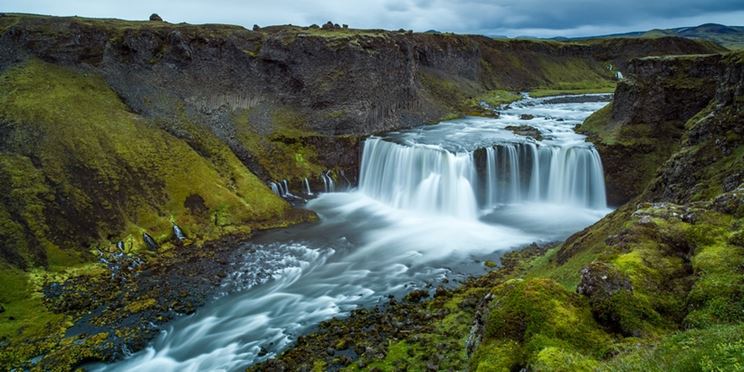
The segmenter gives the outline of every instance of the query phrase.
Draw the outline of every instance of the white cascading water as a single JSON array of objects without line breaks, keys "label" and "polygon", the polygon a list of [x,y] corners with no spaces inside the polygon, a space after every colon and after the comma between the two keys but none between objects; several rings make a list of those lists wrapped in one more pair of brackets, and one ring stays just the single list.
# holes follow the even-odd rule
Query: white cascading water
[{"label": "white cascading water", "polygon": [[475,218],[477,214],[477,205],[473,185],[476,180],[476,173],[472,153],[455,154],[436,148],[407,146],[385,141],[379,138],[371,138],[364,142],[359,189],[367,195],[397,208],[412,210],[429,213],[437,213],[466,218]]},{"label": "white cascading water", "polygon": [[470,151],[450,152],[442,147],[428,144],[401,144],[374,137],[364,141],[359,190],[369,196],[397,208],[454,216],[460,218],[478,219],[483,212],[500,205],[528,202],[541,202],[555,204],[564,204],[593,209],[606,209],[606,198],[601,159],[593,146],[585,143],[552,144],[544,145],[537,142],[527,142],[501,143]]},{"label": "white cascading water", "polygon": [[[92,370],[137,371],[242,371],[251,364],[279,354],[298,337],[316,328],[324,320],[349,314],[352,310],[386,302],[389,295],[400,296],[413,289],[453,284],[484,272],[486,259],[497,261],[504,252],[535,242],[559,241],[591,224],[610,211],[605,207],[601,162],[594,147],[572,129],[605,104],[608,97],[589,97],[550,99],[525,99],[501,111],[501,118],[466,118],[370,138],[364,145],[359,188],[338,193],[329,171],[319,174],[324,186],[306,206],[320,216],[320,222],[256,234],[251,240],[235,246],[234,271],[225,278],[219,297],[194,313],[161,327],[163,333],[142,350],[117,363],[90,366]],[[527,125],[541,132],[541,141],[515,134],[506,127]],[[285,181],[270,183],[271,190],[284,197],[292,197]]]}]

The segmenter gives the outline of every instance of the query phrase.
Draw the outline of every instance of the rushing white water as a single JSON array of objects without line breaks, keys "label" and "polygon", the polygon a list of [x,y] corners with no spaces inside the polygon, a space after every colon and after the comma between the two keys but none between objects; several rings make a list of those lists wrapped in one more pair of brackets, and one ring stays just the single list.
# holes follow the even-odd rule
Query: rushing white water
[{"label": "rushing white water", "polygon": [[[149,347],[118,363],[91,367],[103,370],[171,371],[236,370],[279,353],[300,335],[307,332],[324,319],[348,314],[353,309],[386,301],[387,295],[400,295],[413,288],[423,288],[447,278],[451,284],[484,271],[483,259],[497,260],[502,253],[529,243],[560,240],[598,220],[610,210],[605,207],[601,163],[594,148],[572,129],[588,115],[603,106],[604,102],[563,103],[528,99],[503,110],[500,119],[468,118],[370,138],[364,146],[359,189],[346,192],[332,192],[335,186],[328,173],[320,174],[327,191],[306,205],[321,217],[321,223],[266,233],[238,247],[245,266],[225,279],[224,294],[192,315],[173,321]],[[514,134],[505,127],[525,124],[538,129],[544,138],[539,141]],[[279,194],[289,193],[284,182],[271,184]],[[520,120],[522,114],[535,115],[531,120]]]}]

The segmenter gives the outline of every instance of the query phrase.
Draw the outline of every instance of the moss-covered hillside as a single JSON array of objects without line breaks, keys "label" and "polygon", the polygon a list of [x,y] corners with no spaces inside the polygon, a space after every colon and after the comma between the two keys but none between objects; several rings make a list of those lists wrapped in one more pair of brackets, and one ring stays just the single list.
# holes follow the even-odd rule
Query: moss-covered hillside
[{"label": "moss-covered hillside", "polygon": [[[740,53],[716,57],[663,58],[633,62],[637,74],[621,84],[611,106],[588,119],[584,129],[608,146],[668,146],[639,157],[626,157],[624,167],[644,169],[632,200],[587,229],[552,247],[532,247],[505,255],[501,267],[454,290],[413,291],[400,302],[393,301],[381,309],[357,311],[348,319],[325,322],[316,333],[300,338],[296,346],[275,359],[251,368],[255,370],[297,369],[346,370],[436,370],[513,371],[518,370],[553,371],[744,371],[744,141],[740,140],[744,115],[744,58]],[[656,168],[647,162],[650,156],[656,157]],[[681,97],[691,87],[701,90]],[[671,133],[668,139],[656,142],[664,133]]]},{"label": "moss-covered hillside", "polygon": [[[253,229],[283,226],[305,220],[307,216],[294,212],[288,203],[272,193],[266,184],[249,171],[229,149],[209,132],[193,130],[201,136],[186,142],[161,129],[158,123],[131,112],[100,76],[32,59],[7,69],[0,76],[0,259],[0,341],[3,345],[0,364],[5,366],[20,365],[46,349],[40,341],[47,337],[58,338],[58,333],[71,325],[72,318],[49,310],[42,300],[42,287],[50,282],[81,274],[108,277],[103,267],[92,263],[97,257],[96,251],[116,251],[115,244],[120,241],[129,253],[145,250],[143,234],[148,232],[159,245],[159,254],[177,244],[191,244],[193,250],[204,242],[229,234],[249,234]],[[172,233],[172,223],[178,224],[189,239],[180,243]],[[184,119],[183,125],[193,125]]]}]

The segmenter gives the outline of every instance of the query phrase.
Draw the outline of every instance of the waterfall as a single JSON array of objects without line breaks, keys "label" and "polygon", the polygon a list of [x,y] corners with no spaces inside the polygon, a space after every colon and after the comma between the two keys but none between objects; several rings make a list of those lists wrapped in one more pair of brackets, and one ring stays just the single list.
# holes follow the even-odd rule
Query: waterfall
[{"label": "waterfall", "polygon": [[403,146],[374,137],[365,141],[360,172],[360,190],[367,195],[398,208],[450,215],[466,218],[477,217],[477,204],[473,186],[476,179],[476,171],[472,153],[453,153],[429,146]]},{"label": "waterfall", "polygon": [[321,178],[324,184],[324,190],[326,193],[335,191],[335,184],[330,174],[330,170],[323,173],[321,173]]},{"label": "waterfall", "polygon": [[307,195],[310,196],[314,195],[313,194],[311,189],[310,186],[309,182],[307,178],[304,178],[303,182],[306,190],[305,190]]},{"label": "waterfall", "polygon": [[288,183],[289,182],[285,179],[280,182],[276,182],[272,181],[268,183],[273,193],[283,198],[291,197],[295,196],[289,192]]},{"label": "waterfall", "polygon": [[529,202],[538,202],[569,205],[593,209],[606,209],[606,198],[601,160],[595,148],[588,143],[575,143],[560,145],[542,145],[532,142],[502,143],[471,151],[451,152],[434,145],[404,145],[390,142],[378,137],[372,137],[365,141],[363,149],[359,188],[366,195],[397,208],[454,216],[460,218],[478,218],[482,211],[502,205]]},{"label": "waterfall", "polygon": [[271,181],[273,182],[269,182],[269,185],[273,193],[279,196],[283,196],[278,183]]}]

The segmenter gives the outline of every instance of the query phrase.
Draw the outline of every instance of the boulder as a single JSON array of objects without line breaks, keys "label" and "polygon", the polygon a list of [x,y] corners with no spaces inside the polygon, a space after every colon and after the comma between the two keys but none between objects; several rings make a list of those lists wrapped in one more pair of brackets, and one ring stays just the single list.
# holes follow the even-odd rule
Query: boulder
[{"label": "boulder", "polygon": [[534,115],[528,114],[522,114],[519,116],[520,120],[530,120],[534,119]]},{"label": "boulder", "polygon": [[607,264],[599,262],[595,262],[581,270],[581,277],[580,282],[576,289],[577,293],[581,294],[589,298],[590,300],[600,298],[607,298],[622,290],[632,291],[632,286],[629,280],[611,266]]},{"label": "boulder", "polygon": [[143,239],[144,243],[148,246],[149,249],[153,250],[157,250],[158,246],[154,238],[147,233],[143,233]]},{"label": "boulder", "polygon": [[541,141],[543,138],[540,131],[538,129],[528,125],[520,125],[518,126],[508,126],[504,129],[512,131],[515,134],[528,137],[532,137],[536,140]]},{"label": "boulder", "polygon": [[658,322],[658,314],[651,308],[647,302],[634,295],[632,285],[627,277],[608,264],[599,262],[595,262],[582,269],[580,282],[575,291],[588,298],[593,317],[598,323],[611,330],[626,336],[639,337],[649,333],[648,329]]},{"label": "boulder", "polygon": [[256,24],[254,24],[252,28],[253,31],[258,31],[260,30],[260,26]]},{"label": "boulder", "polygon": [[327,30],[331,30],[335,28],[333,23],[330,21],[329,21],[324,24],[323,23],[322,29]]},{"label": "boulder", "polygon": [[158,14],[154,13],[150,15],[149,20],[151,21],[155,21],[162,22],[163,20]]}]

